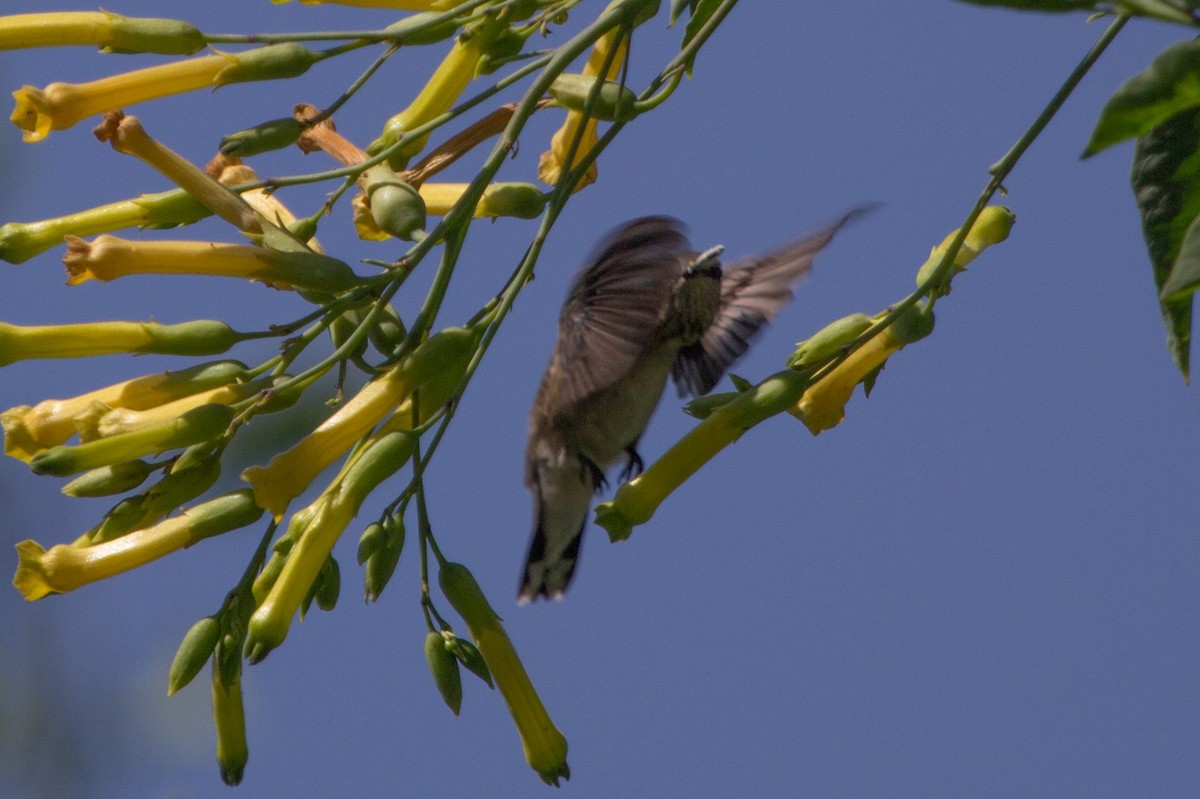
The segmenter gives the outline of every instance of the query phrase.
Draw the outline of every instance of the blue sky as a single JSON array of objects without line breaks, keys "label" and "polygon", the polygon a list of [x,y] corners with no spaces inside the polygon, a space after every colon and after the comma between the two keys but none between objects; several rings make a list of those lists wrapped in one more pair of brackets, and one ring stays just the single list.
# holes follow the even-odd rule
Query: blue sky
[{"label": "blue sky", "polygon": [[[855,396],[844,425],[814,438],[790,416],[769,420],[712,461],[619,546],[591,529],[575,584],[563,602],[517,608],[514,595],[531,519],[521,475],[528,406],[553,342],[555,319],[569,278],[599,235],[632,216],[666,212],[687,221],[697,247],[721,243],[732,256],[769,248],[868,200],[883,207],[839,236],[790,306],[735,371],[756,380],[779,368],[797,340],[850,311],[874,312],[906,295],[927,252],[962,221],[996,161],[1026,128],[1107,23],[940,3],[759,3],[742,3],[702,53],[692,79],[659,110],[629,125],[600,161],[601,180],[574,198],[549,240],[537,271],[472,384],[430,474],[430,513],[443,549],[471,567],[501,615],[550,711],[570,742],[571,781],[559,790],[573,796],[1062,796],[1187,796],[1200,792],[1200,695],[1195,677],[1200,584],[1195,481],[1200,465],[1197,400],[1168,359],[1128,178],[1130,144],[1078,161],[1103,100],[1185,30],[1143,20],[1129,24],[1005,184],[1018,221],[1009,240],[980,257],[939,306],[935,333],[891,360],[868,400]],[[194,620],[216,609],[252,551],[257,535],[247,529],[105,583],[28,605],[12,589],[0,592],[0,794],[29,796],[230,796],[218,780],[204,678],[168,700],[165,674],[178,641]],[[361,604],[354,528],[338,548],[344,591],[334,614],[314,613],[245,678],[251,757],[239,795],[549,795],[525,762],[501,697],[468,678],[461,718],[443,707],[425,668],[413,542],[379,603]],[[56,253],[0,270],[0,320],[25,324],[90,320],[222,318],[245,330],[302,314],[296,297],[230,281],[136,279],[66,288]],[[13,127],[0,129],[0,220],[35,220],[167,187],[158,175],[94,142],[86,123],[27,146]],[[364,68],[367,55],[319,66],[299,82],[238,87],[147,104],[134,110],[151,133],[197,163],[209,159],[221,134],[288,113],[294,102],[327,103]],[[47,545],[76,538],[108,506],[59,496],[56,481],[0,461],[0,553],[30,536]],[[129,15],[179,15],[207,31],[358,29],[386,25],[387,12],[259,3],[169,4],[128,0],[109,9]],[[440,324],[460,323],[499,288],[535,230],[534,221],[475,224]],[[115,358],[8,365],[0,375],[0,408],[71,394],[171,365],[160,358]],[[339,119],[339,130],[362,144],[423,84],[431,54],[396,57]],[[80,81],[154,61],[65,50],[0,53],[4,85]],[[663,16],[637,32],[633,82],[645,81],[678,45]],[[668,396],[641,443],[648,463],[693,424]],[[528,180],[561,114],[552,111],[529,127],[506,179]],[[347,261],[397,254],[325,225],[319,236]],[[287,152],[257,163],[269,175],[325,168]],[[221,485],[267,454],[243,449]],[[397,303],[409,315],[425,293],[418,280]],[[234,350],[247,363],[269,356],[270,343]],[[321,190],[284,195],[298,209],[320,201]],[[603,5],[591,1],[572,14],[571,31]],[[6,13],[43,10],[34,0],[8,0]],[[183,237],[228,236],[207,222]]]}]

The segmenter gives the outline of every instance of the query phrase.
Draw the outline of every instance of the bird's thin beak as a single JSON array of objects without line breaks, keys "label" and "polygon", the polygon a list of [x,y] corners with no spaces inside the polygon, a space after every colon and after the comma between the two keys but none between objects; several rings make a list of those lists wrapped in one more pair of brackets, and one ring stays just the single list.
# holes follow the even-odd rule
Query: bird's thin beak
[{"label": "bird's thin beak", "polygon": [[699,255],[694,262],[687,267],[686,274],[691,275],[703,272],[710,269],[714,266],[719,266],[718,258],[723,253],[724,245],[715,245]]}]

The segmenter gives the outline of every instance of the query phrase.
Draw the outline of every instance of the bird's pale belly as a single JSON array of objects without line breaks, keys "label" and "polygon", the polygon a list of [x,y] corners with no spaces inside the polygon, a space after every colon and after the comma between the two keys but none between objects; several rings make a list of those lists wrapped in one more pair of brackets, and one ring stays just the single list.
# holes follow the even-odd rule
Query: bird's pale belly
[{"label": "bird's pale belly", "polygon": [[586,401],[570,429],[563,432],[569,447],[577,449],[602,468],[608,467],[625,456],[626,451],[635,444],[646,427],[663,393],[667,377],[678,348],[669,345],[651,353],[643,354],[631,372],[611,386]]}]

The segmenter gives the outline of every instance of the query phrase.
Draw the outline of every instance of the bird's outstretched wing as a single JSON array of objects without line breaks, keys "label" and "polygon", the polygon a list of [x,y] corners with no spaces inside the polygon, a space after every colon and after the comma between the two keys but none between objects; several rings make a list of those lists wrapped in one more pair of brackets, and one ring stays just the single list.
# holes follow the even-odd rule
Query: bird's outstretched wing
[{"label": "bird's outstretched wing", "polygon": [[705,394],[715,386],[725,372],[747,349],[753,338],[792,296],[792,288],[810,269],[815,256],[828,245],[841,227],[867,210],[859,207],[833,223],[773,252],[740,261],[724,269],[721,284],[721,304],[715,319],[700,341],[681,350],[672,367],[672,375],[681,396]]},{"label": "bird's outstretched wing", "polygon": [[556,355],[562,375],[560,409],[567,410],[583,399],[613,384],[630,370],[648,340],[648,332],[656,328],[669,301],[670,291],[688,258],[690,249],[679,220],[657,216],[632,220],[611,233],[573,282],[560,317]]}]

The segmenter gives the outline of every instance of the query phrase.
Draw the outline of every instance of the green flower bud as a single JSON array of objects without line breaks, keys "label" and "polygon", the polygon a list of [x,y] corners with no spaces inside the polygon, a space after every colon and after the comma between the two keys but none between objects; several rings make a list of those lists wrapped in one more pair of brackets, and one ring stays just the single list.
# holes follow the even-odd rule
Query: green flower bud
[{"label": "green flower bud", "polygon": [[340,592],[340,570],[336,559],[331,555],[325,561],[313,582],[300,607],[300,617],[302,622],[314,599],[320,609],[327,612],[334,609]]},{"label": "green flower bud", "polygon": [[293,42],[265,46],[232,55],[233,63],[221,70],[212,81],[219,86],[232,83],[296,77],[305,73],[311,66],[322,58],[321,54]]},{"label": "green flower bud", "polygon": [[436,686],[444,701],[456,716],[459,715],[462,699],[461,677],[457,659],[447,651],[442,634],[431,630],[425,640],[425,655]]},{"label": "green flower bud", "polygon": [[792,368],[801,368],[816,364],[835,356],[840,348],[852,342],[872,324],[872,319],[863,313],[854,313],[841,318],[827,325],[811,337],[797,344],[797,348],[788,361],[788,366]]},{"label": "green flower bud", "polygon": [[287,147],[295,143],[306,127],[294,117],[285,117],[267,121],[253,127],[235,132],[222,138],[219,145],[221,153],[228,156],[243,158]]},{"label": "green flower bud", "polygon": [[510,217],[528,219],[537,218],[543,212],[547,197],[534,183],[494,183],[487,187],[476,209],[475,217]]},{"label": "green flower bud", "polygon": [[368,198],[372,217],[380,229],[391,235],[404,240],[414,240],[423,236],[426,223],[426,208],[419,192],[396,175],[386,164],[379,164],[367,170],[363,177],[364,190]]},{"label": "green flower bud", "polygon": [[364,585],[365,601],[375,603],[394,572],[405,543],[405,529],[401,516],[391,516],[380,527],[383,539],[365,560]]},{"label": "green flower bud", "polygon": [[207,616],[196,622],[185,635],[175,655],[169,671],[168,682],[168,697],[189,684],[207,662],[217,644],[221,634],[221,625],[215,616]]},{"label": "green flower bud", "polygon": [[458,637],[448,631],[443,631],[445,647],[458,661],[487,684],[490,688],[494,688],[494,684],[485,660],[477,647],[469,641]]},{"label": "green flower bud", "polygon": [[[636,96],[630,89],[614,81],[600,79],[594,76],[574,73],[563,73],[556,78],[549,89],[549,93],[560,107],[583,113],[594,91],[596,95],[590,111],[592,117],[607,121],[628,121],[638,115],[635,109]],[[596,89],[597,83],[601,85]]]},{"label": "green flower bud", "polygon": [[178,470],[174,469],[142,494],[122,500],[107,513],[100,523],[76,543],[99,543],[117,538],[131,531],[141,529],[162,519],[185,503],[207,492],[215,483],[220,473],[220,456],[213,456],[198,462],[186,469]]},{"label": "green flower bud", "polygon": [[124,492],[137,487],[157,468],[142,460],[134,460],[102,467],[86,472],[63,486],[61,490],[66,495],[76,497],[100,497]]},{"label": "green flower bud", "polygon": [[190,445],[215,438],[223,433],[233,420],[234,411],[226,405],[210,404],[193,409],[170,421],[78,445],[59,445],[37,453],[30,461],[30,467],[35,474],[68,475],[111,464]]},{"label": "green flower bud", "polygon": [[369,524],[360,537],[356,554],[358,566],[361,566],[386,543],[386,537],[383,526],[379,522]]}]

